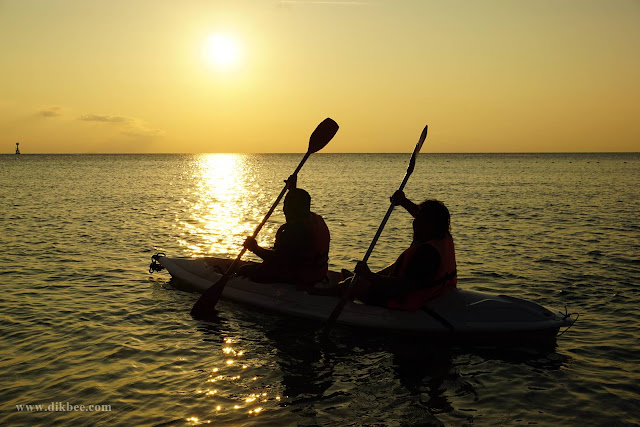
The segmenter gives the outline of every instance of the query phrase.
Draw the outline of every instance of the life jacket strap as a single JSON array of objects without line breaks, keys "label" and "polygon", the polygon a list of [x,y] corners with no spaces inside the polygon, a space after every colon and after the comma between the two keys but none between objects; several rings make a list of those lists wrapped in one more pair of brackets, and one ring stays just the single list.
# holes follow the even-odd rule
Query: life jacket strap
[{"label": "life jacket strap", "polygon": [[457,278],[457,269],[453,270],[455,271],[445,274],[444,276],[437,280],[428,283],[429,287],[434,287],[439,286],[447,282],[456,278]]}]

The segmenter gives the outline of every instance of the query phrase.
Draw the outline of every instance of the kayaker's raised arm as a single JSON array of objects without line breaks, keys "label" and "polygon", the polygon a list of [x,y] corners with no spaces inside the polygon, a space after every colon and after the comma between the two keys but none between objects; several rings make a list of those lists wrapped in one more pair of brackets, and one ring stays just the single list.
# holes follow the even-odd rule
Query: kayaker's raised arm
[{"label": "kayaker's raised arm", "polygon": [[[442,202],[435,200],[426,200],[419,205],[415,205],[406,198],[402,192],[396,192],[393,197],[412,214],[412,210],[417,211],[412,224],[413,232],[413,240],[411,246],[401,253],[395,262],[388,267],[376,273],[372,272],[364,261],[358,262],[355,271],[359,279],[350,291],[353,296],[368,304],[386,306],[384,307],[406,310],[417,310],[447,288],[455,288],[457,281],[457,273],[453,240],[450,231],[450,213]],[[347,289],[353,278],[349,278],[336,287],[329,290],[322,290],[323,294],[339,295]]]},{"label": "kayaker's raised arm", "polygon": [[414,203],[406,197],[403,191],[398,190],[390,197],[390,201],[396,205],[403,207],[406,210],[415,218],[418,214],[419,206]]},{"label": "kayaker's raised arm", "polygon": [[297,187],[297,175],[293,174],[295,175],[290,175],[288,179],[284,181],[287,184],[288,190],[296,189]]}]

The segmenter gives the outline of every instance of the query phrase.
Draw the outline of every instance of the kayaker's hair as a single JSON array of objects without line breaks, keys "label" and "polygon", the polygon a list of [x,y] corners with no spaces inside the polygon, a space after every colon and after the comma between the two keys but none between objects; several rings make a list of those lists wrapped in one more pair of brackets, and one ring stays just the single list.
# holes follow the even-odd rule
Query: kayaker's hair
[{"label": "kayaker's hair", "polygon": [[419,205],[418,213],[417,213],[416,218],[422,220],[427,221],[433,224],[439,233],[443,238],[450,230],[450,214],[448,209],[441,201],[434,199],[427,199]]},{"label": "kayaker's hair", "polygon": [[285,200],[292,211],[298,213],[302,214],[310,212],[311,198],[308,192],[303,189],[299,188],[295,188],[288,191]]}]

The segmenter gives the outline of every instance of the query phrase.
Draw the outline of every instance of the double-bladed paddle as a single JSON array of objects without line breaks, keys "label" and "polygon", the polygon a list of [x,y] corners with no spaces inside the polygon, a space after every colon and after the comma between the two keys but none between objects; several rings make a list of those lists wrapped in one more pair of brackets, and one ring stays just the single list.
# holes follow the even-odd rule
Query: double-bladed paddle
[{"label": "double-bladed paddle", "polygon": [[[213,309],[221,296],[224,288],[230,277],[236,270],[238,264],[247,249],[243,248],[237,257],[218,281],[205,291],[191,309],[191,315],[195,318],[202,318]],[[338,131],[339,127],[337,123],[330,118],[327,118],[319,124],[310,136],[308,150],[291,176],[296,176],[308,158],[311,154],[319,151],[328,144]],[[262,221],[255,230],[252,237],[256,237],[287,191],[289,184],[287,183],[267,213]]]},{"label": "double-bladed paddle", "polygon": [[[324,328],[325,332],[327,332],[332,328],[339,317],[346,303],[352,299],[352,294],[359,279],[359,275],[357,272],[351,282],[350,286],[336,305],[329,317]],[[398,191],[402,191],[414,169],[417,156],[426,138],[428,127],[426,125],[416,145],[411,158],[404,178],[398,190]],[[391,203],[362,261],[362,262],[366,263],[368,260],[396,204]]]}]

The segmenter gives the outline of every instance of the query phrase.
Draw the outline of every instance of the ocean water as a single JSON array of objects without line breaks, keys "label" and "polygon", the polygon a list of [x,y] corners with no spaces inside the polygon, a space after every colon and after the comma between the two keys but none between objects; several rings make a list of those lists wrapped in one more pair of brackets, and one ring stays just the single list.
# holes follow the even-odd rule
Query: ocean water
[{"label": "ocean water", "polygon": [[[243,239],[257,225],[303,155],[210,155],[0,155],[0,243],[5,261],[0,264],[0,425],[296,425],[300,426],[347,425],[464,425],[623,426],[640,424],[640,189],[640,154],[421,154],[405,192],[411,199],[439,198],[450,208],[458,261],[460,288],[503,293],[536,301],[552,309],[580,313],[579,321],[549,349],[446,346],[428,341],[338,328],[326,340],[318,336],[315,325],[221,301],[218,321],[196,322],[188,314],[198,295],[175,289],[167,273],[147,273],[150,256],[159,251],[178,256],[221,255],[236,257]],[[312,193],[312,209],[323,215],[332,233],[331,268],[351,268],[363,255],[387,208],[388,198],[402,181],[410,154],[318,154],[312,156],[299,174],[299,186]],[[411,242],[409,214],[396,209],[370,258],[370,266],[379,269],[392,261]],[[258,238],[267,246],[284,218],[279,208]]]}]

